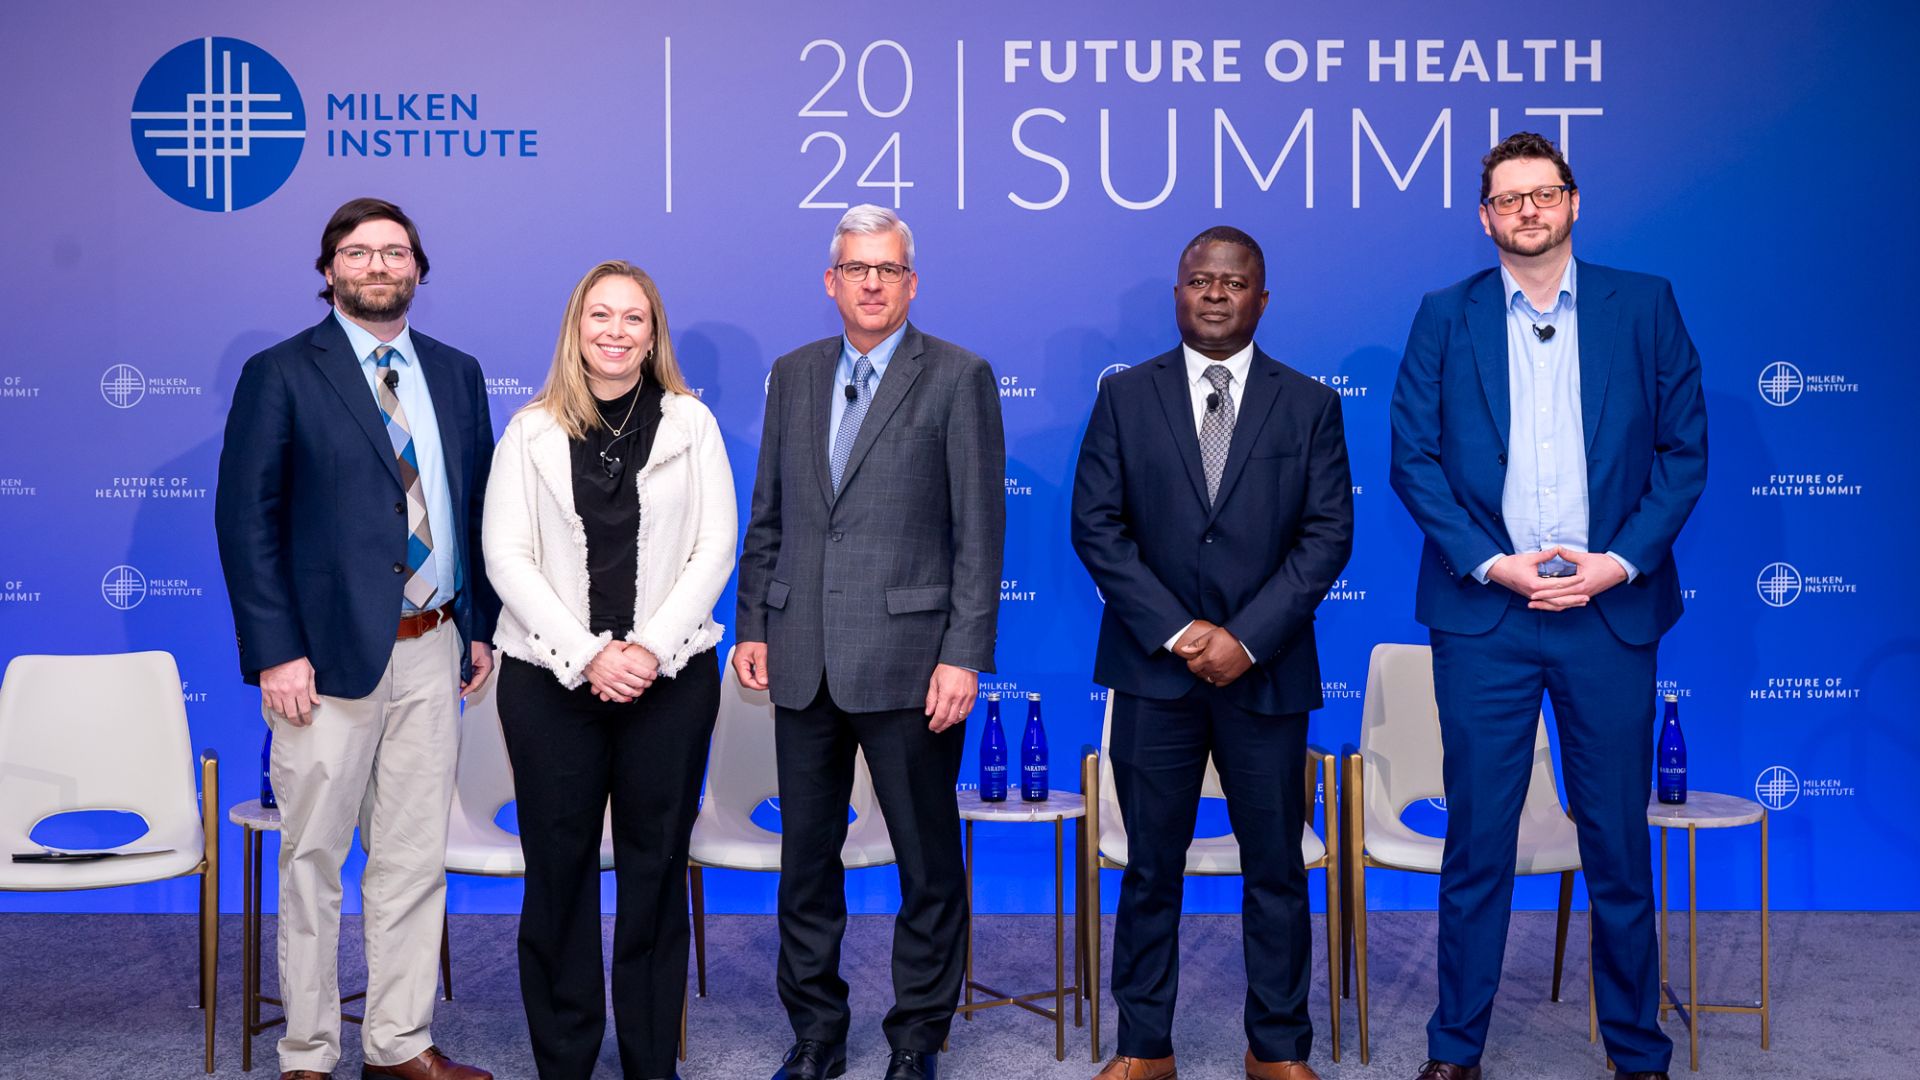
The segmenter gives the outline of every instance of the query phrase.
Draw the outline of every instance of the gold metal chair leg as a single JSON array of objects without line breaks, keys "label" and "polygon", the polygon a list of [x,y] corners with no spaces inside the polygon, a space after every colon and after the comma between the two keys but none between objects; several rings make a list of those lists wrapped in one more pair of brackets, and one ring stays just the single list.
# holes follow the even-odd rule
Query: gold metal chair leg
[{"label": "gold metal chair leg", "polygon": [[1348,807],[1348,861],[1350,869],[1352,894],[1350,900],[1353,930],[1360,1060],[1363,1065],[1370,1063],[1369,996],[1367,953],[1367,921],[1365,883],[1363,778],[1361,758],[1355,755],[1348,759],[1345,796]]},{"label": "gold metal chair leg", "polygon": [[678,1047],[678,1060],[683,1062],[687,1060],[688,1051],[689,997],[685,978],[683,976],[682,1008],[680,1014],[680,1025]]},{"label": "gold metal chair leg", "polygon": [[[1325,831],[1326,856],[1323,870],[1325,877],[1326,939],[1332,1060],[1337,1063],[1341,1060],[1341,1012],[1343,955],[1342,951],[1344,939],[1341,912],[1343,893],[1341,878],[1346,862],[1341,846],[1339,815],[1336,806],[1338,758],[1330,754],[1317,755],[1318,786],[1322,793],[1321,815]],[[1308,809],[1310,818],[1312,809],[1311,800]]]},{"label": "gold metal chair leg", "polygon": [[1561,987],[1567,936],[1574,885],[1574,872],[1566,871],[1561,874],[1555,948],[1552,972],[1552,983],[1550,1000],[1557,1003],[1561,1000]]},{"label": "gold metal chair leg", "polygon": [[203,752],[201,760],[202,814],[204,858],[200,896],[200,952],[199,993],[203,1010],[204,1072],[211,1074],[214,1070],[214,1033],[216,1022],[218,954],[219,872],[218,757],[209,749]]},{"label": "gold metal chair leg", "polygon": [[1594,966],[1593,929],[1592,913],[1590,909],[1589,926],[1588,987],[1589,1019],[1589,1043],[1598,1043],[1597,1004],[1593,971]]},{"label": "gold metal chair leg", "polygon": [[1760,885],[1761,944],[1761,1048],[1770,1051],[1770,900],[1769,891],[1770,813],[1763,808],[1760,825],[1761,834]]},{"label": "gold metal chair leg", "polygon": [[[963,981],[963,1002],[970,1006],[973,1001],[974,972],[973,967],[973,937],[972,926],[974,913],[973,898],[974,850],[973,844],[974,822],[970,818],[963,822],[963,859],[968,917],[966,929]],[[973,1018],[973,1010],[967,1009],[961,1014],[964,1021],[971,1022]]]},{"label": "gold metal chair leg", "polygon": [[1688,1002],[1690,1065],[1691,1071],[1699,1071],[1699,1035],[1704,1015],[1700,1007],[1698,950],[1697,843],[1698,828],[1689,825],[1687,829],[1688,849],[1688,877],[1689,991]]},{"label": "gold metal chair leg", "polygon": [[697,963],[697,995],[703,997],[707,996],[707,979],[704,895],[704,872],[701,866],[689,866],[689,888],[692,908],[693,938]]},{"label": "gold metal chair leg", "polygon": [[443,992],[443,1000],[452,1002],[454,995],[450,948],[450,918],[443,910],[443,932],[440,953],[440,963]]}]

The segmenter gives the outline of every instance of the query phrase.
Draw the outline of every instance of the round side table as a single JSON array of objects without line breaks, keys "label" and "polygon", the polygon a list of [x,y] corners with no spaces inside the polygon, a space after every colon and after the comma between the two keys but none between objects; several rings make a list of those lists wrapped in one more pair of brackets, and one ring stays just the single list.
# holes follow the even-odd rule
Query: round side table
[{"label": "round side table", "polygon": [[[1025,802],[1013,791],[1004,802],[983,802],[975,790],[957,793],[959,814],[964,823],[966,882],[969,911],[964,1000],[957,1010],[964,1020],[971,1020],[974,1011],[1011,1004],[1054,1021],[1056,1032],[1056,1060],[1065,1060],[1065,997],[1072,993],[1075,1002],[1074,1026],[1082,1025],[1081,1000],[1085,978],[1083,949],[1085,913],[1075,903],[1075,985],[1067,986],[1065,968],[1064,831],[1067,820],[1075,821],[1077,881],[1084,878],[1084,863],[1089,849],[1085,829],[1086,806],[1084,796],[1070,792],[1052,792],[1046,801]],[[974,980],[972,917],[974,866],[974,824],[980,822],[1052,823],[1055,859],[1054,874],[1054,988],[1020,994],[1006,993]],[[1054,998],[1051,1010],[1034,1002],[1048,997]],[[975,1001],[975,991],[991,996]]]},{"label": "round side table", "polygon": [[[1683,804],[1665,804],[1650,796],[1647,811],[1649,824],[1660,829],[1660,942],[1661,1014],[1674,1010],[1688,1029],[1691,1071],[1698,1071],[1701,1014],[1709,1012],[1758,1014],[1762,1050],[1770,1049],[1770,919],[1769,896],[1769,816],[1763,805],[1742,797],[1695,790]],[[1698,955],[1698,876],[1697,843],[1699,830],[1735,828],[1759,824],[1760,864],[1760,994],[1756,1004],[1701,1003]],[[1685,828],[1687,835],[1689,993],[1683,1002],[1669,980],[1668,949],[1668,830]]]}]

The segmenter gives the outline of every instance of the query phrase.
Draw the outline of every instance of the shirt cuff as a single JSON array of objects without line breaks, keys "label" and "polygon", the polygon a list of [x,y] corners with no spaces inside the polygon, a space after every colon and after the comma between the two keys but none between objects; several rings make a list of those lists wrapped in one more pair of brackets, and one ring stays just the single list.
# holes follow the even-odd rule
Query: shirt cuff
[{"label": "shirt cuff", "polygon": [[1483,562],[1471,572],[1471,576],[1478,582],[1484,585],[1488,583],[1490,569],[1500,558],[1504,557],[1504,553],[1498,553]]},{"label": "shirt cuff", "polygon": [[1194,621],[1192,619],[1173,635],[1164,643],[1163,647],[1167,652],[1172,653],[1179,640],[1185,635],[1188,629],[1192,626]]},{"label": "shirt cuff", "polygon": [[1250,662],[1257,666],[1258,662],[1257,658],[1252,653],[1250,648],[1242,640],[1242,647]]},{"label": "shirt cuff", "polygon": [[1624,557],[1613,551],[1607,551],[1605,554],[1619,564],[1626,574],[1626,581],[1630,583],[1639,576],[1639,572],[1635,566]]}]

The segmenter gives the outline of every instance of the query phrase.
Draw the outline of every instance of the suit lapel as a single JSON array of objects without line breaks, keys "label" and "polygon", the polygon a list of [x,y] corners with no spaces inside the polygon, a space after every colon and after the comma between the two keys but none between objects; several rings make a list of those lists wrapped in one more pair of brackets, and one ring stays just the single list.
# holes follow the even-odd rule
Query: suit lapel
[{"label": "suit lapel", "polygon": [[1585,446],[1591,452],[1604,403],[1612,367],[1619,309],[1615,301],[1613,283],[1603,269],[1580,261],[1577,272],[1579,373]]},{"label": "suit lapel", "polygon": [[923,369],[924,337],[909,324],[906,331],[889,362],[853,444],[841,481],[840,489],[843,493],[850,484],[854,475],[892,416],[902,403]]},{"label": "suit lapel", "polygon": [[830,448],[831,398],[833,391],[833,377],[841,347],[840,339],[829,339],[809,363],[803,390],[808,396],[812,436],[808,452],[815,465],[816,476],[823,501],[830,506],[834,500],[831,478]]},{"label": "suit lapel", "polygon": [[1193,419],[1191,391],[1188,383],[1183,350],[1177,348],[1151,362],[1155,364],[1154,381],[1158,399],[1169,427],[1169,433],[1184,465],[1201,508],[1208,506],[1206,486],[1197,433]]},{"label": "suit lapel", "polygon": [[349,414],[374,446],[380,459],[397,484],[402,483],[393,448],[382,417],[349,341],[333,315],[329,314],[310,334],[311,359],[340,396]]},{"label": "suit lapel", "polygon": [[526,418],[528,454],[536,474],[566,514],[570,523],[579,524],[574,498],[570,443],[564,430],[550,415],[543,411]]},{"label": "suit lapel", "polygon": [[1237,414],[1218,493],[1211,508],[1210,519],[1216,517],[1227,501],[1278,398],[1281,372],[1279,365],[1256,346],[1241,401],[1237,403]]},{"label": "suit lapel", "polygon": [[1508,445],[1510,434],[1510,399],[1509,354],[1506,332],[1507,297],[1503,295],[1503,280],[1499,270],[1492,270],[1468,292],[1467,322],[1487,403],[1503,449]]}]

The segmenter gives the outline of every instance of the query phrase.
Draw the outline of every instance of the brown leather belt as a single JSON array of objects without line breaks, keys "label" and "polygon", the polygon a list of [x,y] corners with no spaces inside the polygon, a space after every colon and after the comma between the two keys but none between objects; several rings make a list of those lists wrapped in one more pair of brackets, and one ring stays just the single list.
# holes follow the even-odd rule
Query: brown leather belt
[{"label": "brown leather belt", "polygon": [[399,620],[396,636],[396,641],[417,638],[434,629],[442,623],[453,620],[454,603],[450,602],[437,609],[404,615]]}]

